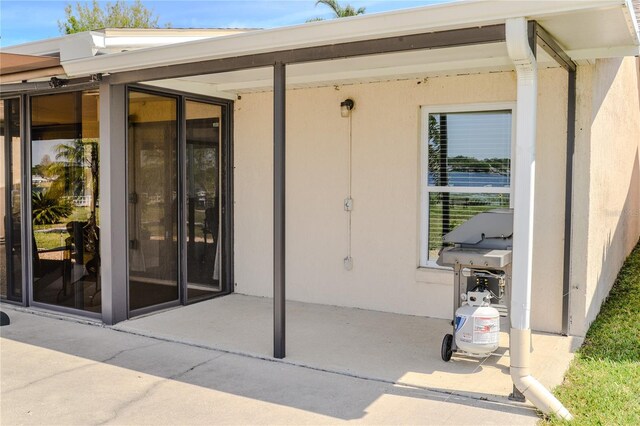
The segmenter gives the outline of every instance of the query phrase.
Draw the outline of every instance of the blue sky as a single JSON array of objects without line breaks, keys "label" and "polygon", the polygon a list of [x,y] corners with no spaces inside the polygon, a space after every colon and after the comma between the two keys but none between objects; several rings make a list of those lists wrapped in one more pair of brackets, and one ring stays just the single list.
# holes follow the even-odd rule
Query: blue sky
[{"label": "blue sky", "polygon": [[[315,17],[331,17],[327,7],[321,5],[315,6],[315,0],[216,0],[182,1],[177,0],[150,1],[142,1],[160,17],[160,25],[168,22],[175,28],[240,27],[247,28],[269,28],[300,23]],[[68,1],[0,0],[0,45],[7,46],[53,37],[60,35],[57,22],[64,18],[64,8]],[[443,2],[447,0],[354,0],[349,2],[355,7],[366,7],[367,13],[409,8]]]}]

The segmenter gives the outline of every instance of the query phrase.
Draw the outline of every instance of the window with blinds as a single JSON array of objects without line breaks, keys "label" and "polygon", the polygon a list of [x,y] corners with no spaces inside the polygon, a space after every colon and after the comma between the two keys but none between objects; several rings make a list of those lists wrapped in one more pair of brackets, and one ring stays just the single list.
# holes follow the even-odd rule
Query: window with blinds
[{"label": "window with blinds", "polygon": [[424,107],[423,111],[422,180],[423,195],[421,262],[423,266],[433,265],[443,244],[443,236],[454,228],[475,215],[484,211],[499,208],[506,208],[510,206],[511,186],[512,109],[479,110],[430,111]]}]

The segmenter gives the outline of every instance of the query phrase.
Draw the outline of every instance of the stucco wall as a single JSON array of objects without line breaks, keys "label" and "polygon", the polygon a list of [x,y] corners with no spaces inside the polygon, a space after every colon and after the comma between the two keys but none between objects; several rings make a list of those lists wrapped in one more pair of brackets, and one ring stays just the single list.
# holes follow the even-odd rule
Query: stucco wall
[{"label": "stucco wall", "polygon": [[[310,89],[289,90],[287,97],[287,299],[443,318],[449,318],[452,310],[452,277],[449,271],[417,268],[419,260],[419,189],[420,106],[515,101],[515,74],[507,72],[481,75],[458,76]],[[272,296],[272,93],[245,94],[235,105],[235,275],[237,293]],[[537,192],[533,303],[533,325],[537,330],[560,331],[561,313],[565,151],[566,143],[566,72],[557,69],[540,71]],[[346,271],[343,266],[347,243],[347,216],[343,209],[343,200],[347,193],[348,120],[340,117],[339,103],[349,96],[357,102],[353,115],[353,271]]]},{"label": "stucco wall", "polygon": [[571,307],[571,334],[584,335],[597,314],[604,299],[607,295],[624,260],[640,237],[640,63],[638,58],[598,60],[595,64],[580,66],[578,70],[578,96],[574,199],[574,226],[572,238],[573,251],[570,301]]}]

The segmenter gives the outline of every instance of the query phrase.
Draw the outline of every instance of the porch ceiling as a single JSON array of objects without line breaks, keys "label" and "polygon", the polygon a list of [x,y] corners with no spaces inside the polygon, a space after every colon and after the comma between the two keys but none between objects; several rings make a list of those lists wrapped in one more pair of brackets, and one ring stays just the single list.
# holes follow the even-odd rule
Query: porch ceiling
[{"label": "porch ceiling", "polygon": [[[632,5],[628,2],[621,0],[618,7],[606,7],[602,5],[589,10],[575,11],[568,13],[550,15],[537,19],[538,23],[544,27],[558,42],[567,52],[574,61],[587,60],[600,57],[633,56],[638,55],[640,51],[638,47],[640,36],[638,25]],[[585,4],[596,3],[592,1],[584,1]]]},{"label": "porch ceiling", "polygon": [[[508,71],[513,70],[513,64],[507,55],[506,44],[502,42],[489,44],[375,55],[288,65],[287,70],[287,89],[331,86],[439,76]],[[232,97],[239,94],[272,90],[273,79],[271,67],[250,69],[239,71],[144,82],[160,87],[213,96]],[[538,49],[539,68],[554,68],[559,66],[544,50]]]}]

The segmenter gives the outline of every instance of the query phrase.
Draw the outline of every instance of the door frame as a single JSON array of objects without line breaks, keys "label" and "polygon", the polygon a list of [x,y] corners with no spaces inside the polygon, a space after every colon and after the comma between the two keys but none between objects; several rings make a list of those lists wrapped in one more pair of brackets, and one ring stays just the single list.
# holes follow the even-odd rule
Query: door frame
[{"label": "door frame", "polygon": [[0,100],[20,98],[20,132],[21,142],[20,163],[22,168],[21,173],[21,213],[22,227],[21,231],[22,245],[22,301],[13,301],[9,299],[2,299],[2,303],[7,303],[62,313],[68,315],[96,320],[102,320],[102,314],[64,306],[35,301],[33,289],[33,225],[31,192],[32,194],[32,140],[31,136],[32,114],[31,104],[34,97],[64,93],[98,89],[100,84],[94,81],[85,83],[80,83],[58,88],[38,88],[34,90],[27,90],[4,94],[0,93]]},{"label": "door frame", "polygon": [[[127,298],[127,317],[130,318],[173,307],[195,303],[229,294],[234,291],[234,232],[233,153],[233,121],[234,101],[142,84],[128,84],[125,89],[126,117],[129,117],[129,94],[131,90],[160,96],[177,98],[177,159],[178,163],[177,172],[178,176],[177,189],[179,199],[178,214],[178,299],[133,310],[129,309],[129,256],[127,251],[127,280],[126,284]],[[220,147],[220,183],[221,195],[220,199],[221,243],[220,270],[221,292],[188,301],[187,296],[187,264],[186,217],[187,213],[186,186],[186,101],[201,102],[221,107],[221,123],[222,129]],[[126,163],[130,162],[128,150],[129,138],[127,131],[126,138],[127,154]],[[127,170],[127,190],[128,192],[129,175]],[[129,220],[126,231],[129,236]]]},{"label": "door frame", "polygon": [[[1,224],[5,229],[5,278],[7,282],[7,295],[1,301],[14,304],[26,305],[27,296],[26,289],[27,278],[25,272],[25,244],[24,236],[25,232],[24,189],[24,116],[25,95],[12,95],[0,98],[0,102],[17,100],[19,104],[19,130],[17,135],[20,139],[18,157],[18,163],[20,167],[20,228],[21,249],[20,260],[22,266],[20,287],[21,293],[19,299],[9,297],[14,287],[13,279],[15,270],[14,257],[11,253],[13,246],[13,224],[12,211],[13,207],[12,198],[14,155],[12,141],[13,134],[9,133],[9,140],[5,131],[3,149],[5,157],[4,169],[5,181],[5,221]],[[4,107],[4,116],[5,130],[10,128],[10,111]]]},{"label": "door frame", "polygon": [[26,261],[23,266],[23,289],[26,293],[27,300],[22,303],[27,306],[68,315],[96,320],[102,320],[102,305],[100,312],[94,312],[34,300],[33,252],[34,254],[33,237],[32,193],[32,149],[33,145],[32,136],[32,99],[41,96],[81,92],[87,90],[98,90],[100,85],[96,82],[89,82],[57,88],[50,88],[31,91],[25,94],[22,109],[23,116],[21,122],[24,126],[22,133],[24,138],[23,143],[23,176],[24,182],[23,187],[23,220],[27,220],[23,225],[23,257]]},{"label": "door frame", "polygon": [[[180,124],[181,129],[180,148],[179,146],[180,168],[179,172],[182,179],[179,185],[183,195],[181,199],[182,213],[180,226],[183,236],[180,241],[182,266],[180,270],[181,286],[181,304],[186,305],[195,303],[234,292],[233,277],[233,150],[231,120],[233,113],[233,101],[189,94],[185,94],[182,98],[181,106],[183,119]],[[220,293],[196,298],[189,302],[188,298],[187,253],[186,225],[188,210],[187,206],[186,151],[186,105],[188,101],[202,103],[221,107],[221,115],[220,124],[222,128],[220,136],[219,161],[219,189],[220,193],[219,202],[220,233],[218,237],[221,242],[220,271]]]}]

